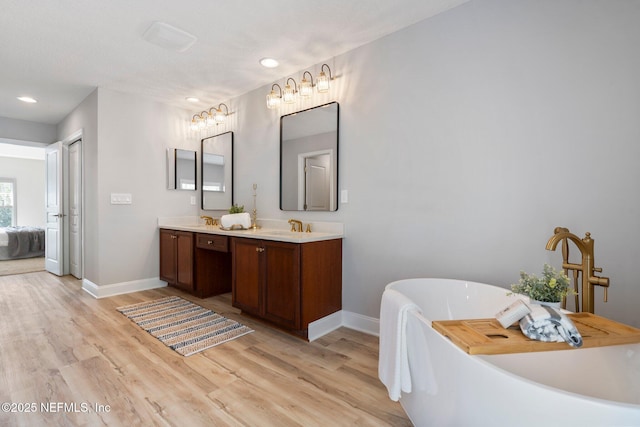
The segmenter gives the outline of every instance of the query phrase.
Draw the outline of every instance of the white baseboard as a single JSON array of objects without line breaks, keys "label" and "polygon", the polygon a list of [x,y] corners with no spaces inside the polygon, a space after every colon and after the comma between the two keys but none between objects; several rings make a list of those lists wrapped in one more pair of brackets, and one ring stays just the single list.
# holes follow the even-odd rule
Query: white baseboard
[{"label": "white baseboard", "polygon": [[313,322],[308,325],[308,338],[310,342],[315,340],[343,326],[352,329],[375,336],[379,336],[379,319],[366,316],[355,313],[342,310]]},{"label": "white baseboard", "polygon": [[342,313],[342,326],[362,332],[370,335],[379,336],[379,319],[343,310]]},{"label": "white baseboard", "polygon": [[99,286],[87,279],[83,279],[82,289],[97,299],[123,294],[158,288],[164,287],[168,286],[166,282],[160,280],[158,276],[154,278],[144,279]]},{"label": "white baseboard", "polygon": [[342,311],[338,311],[308,324],[308,339],[310,342],[315,340],[337,329],[342,326]]}]

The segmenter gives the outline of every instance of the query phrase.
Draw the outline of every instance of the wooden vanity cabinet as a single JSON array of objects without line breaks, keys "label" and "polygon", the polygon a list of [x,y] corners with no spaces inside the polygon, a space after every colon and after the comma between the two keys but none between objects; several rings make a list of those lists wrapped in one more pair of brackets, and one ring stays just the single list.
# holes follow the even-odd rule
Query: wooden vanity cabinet
[{"label": "wooden vanity cabinet", "polygon": [[308,338],[308,324],[341,309],[342,245],[341,239],[304,243],[299,244],[246,238],[232,238],[232,302],[234,306],[249,314],[259,317],[302,337]]},{"label": "wooden vanity cabinet", "polygon": [[231,254],[229,250],[229,238],[226,236],[214,235],[212,234],[196,233],[195,269],[196,283],[194,294],[200,298],[204,298],[225,293],[231,292]]},{"label": "wooden vanity cabinet", "polygon": [[193,233],[162,229],[160,231],[160,279],[165,281],[170,285],[174,286],[189,292],[193,292],[195,283],[193,271],[194,259],[194,244]]},{"label": "wooden vanity cabinet", "polygon": [[160,279],[165,281],[171,286],[179,288],[198,297],[203,298],[224,293],[231,292],[231,256],[229,250],[229,238],[225,236],[172,230],[166,229],[160,229]]}]

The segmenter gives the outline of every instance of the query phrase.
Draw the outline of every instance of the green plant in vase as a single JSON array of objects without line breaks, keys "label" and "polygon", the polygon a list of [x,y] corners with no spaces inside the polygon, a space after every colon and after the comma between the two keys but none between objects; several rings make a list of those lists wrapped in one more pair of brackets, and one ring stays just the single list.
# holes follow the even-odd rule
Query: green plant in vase
[{"label": "green plant in vase", "polygon": [[229,209],[229,213],[231,214],[242,213],[244,212],[244,205],[239,206],[236,204],[235,204]]},{"label": "green plant in vase", "polygon": [[558,271],[548,264],[544,264],[542,277],[538,277],[534,274],[529,274],[523,271],[520,272],[520,278],[518,283],[510,285],[512,292],[529,296],[529,299],[544,302],[557,303],[562,301],[566,296],[575,294],[574,290],[570,288],[570,280],[563,270]]}]

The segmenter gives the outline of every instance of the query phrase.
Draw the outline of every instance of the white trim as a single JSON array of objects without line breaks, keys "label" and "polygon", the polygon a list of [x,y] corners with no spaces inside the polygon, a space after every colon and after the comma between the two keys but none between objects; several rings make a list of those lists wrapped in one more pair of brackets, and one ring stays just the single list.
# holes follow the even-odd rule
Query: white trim
[{"label": "white trim", "polygon": [[151,278],[131,281],[99,286],[85,278],[83,281],[82,289],[97,299],[123,294],[159,288],[168,286],[166,282],[160,280],[158,276],[154,278]]},{"label": "white trim", "polygon": [[308,326],[308,340],[311,342],[341,327],[344,327],[362,332],[370,335],[379,336],[379,319],[366,316],[356,313],[341,310],[310,323]]},{"label": "white trim", "polygon": [[337,329],[342,326],[342,311],[338,311],[336,312],[317,320],[308,324],[308,340],[311,342]]},{"label": "white trim", "polygon": [[347,311],[342,311],[342,326],[375,336],[379,336],[379,319]]}]

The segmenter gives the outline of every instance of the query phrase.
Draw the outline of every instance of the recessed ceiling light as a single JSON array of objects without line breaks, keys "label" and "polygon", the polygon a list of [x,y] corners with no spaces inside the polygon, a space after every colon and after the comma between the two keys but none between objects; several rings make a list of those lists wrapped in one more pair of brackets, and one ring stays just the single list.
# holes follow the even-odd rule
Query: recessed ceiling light
[{"label": "recessed ceiling light", "polygon": [[147,29],[143,35],[143,39],[151,43],[167,49],[181,52],[185,51],[189,48],[197,41],[197,37],[185,31],[163,22],[156,21]]},{"label": "recessed ceiling light", "polygon": [[186,101],[196,103],[194,102],[199,102],[199,98],[195,97],[186,97],[185,99]]},{"label": "recessed ceiling light", "polygon": [[17,97],[17,99],[23,102],[28,103],[35,103],[39,102],[35,99],[31,97],[27,96],[19,96],[21,97]]},{"label": "recessed ceiling light", "polygon": [[267,68],[274,68],[278,66],[279,64],[277,60],[272,58],[263,58],[259,61],[261,65]]}]

